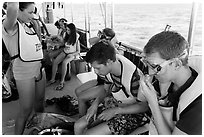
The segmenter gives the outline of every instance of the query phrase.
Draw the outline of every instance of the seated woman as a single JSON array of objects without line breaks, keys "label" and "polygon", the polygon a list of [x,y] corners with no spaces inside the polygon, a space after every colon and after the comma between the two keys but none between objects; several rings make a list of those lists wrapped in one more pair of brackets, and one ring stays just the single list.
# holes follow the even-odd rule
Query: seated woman
[{"label": "seated woman", "polygon": [[57,35],[54,35],[49,38],[48,37],[47,44],[48,42],[47,47],[49,52],[48,54],[51,61],[63,51],[64,45],[64,39],[66,35],[65,22],[63,19],[58,20],[60,21],[56,21],[54,25],[58,28],[58,32]]},{"label": "seated woman", "polygon": [[[68,35],[65,36],[65,47],[64,47],[62,52],[53,60],[52,73],[52,77],[50,81],[48,82],[51,84],[55,82],[55,77],[58,69],[58,65],[62,62],[62,74],[61,78],[60,83],[56,88],[56,90],[60,90],[63,89],[64,86],[65,76],[67,72],[67,64],[71,62],[75,57],[77,55],[80,53],[80,46],[79,39],[78,41],[79,36],[76,32],[76,28],[74,24],[72,23],[68,24],[65,25],[65,26]],[[70,70],[70,67],[69,68]]]}]

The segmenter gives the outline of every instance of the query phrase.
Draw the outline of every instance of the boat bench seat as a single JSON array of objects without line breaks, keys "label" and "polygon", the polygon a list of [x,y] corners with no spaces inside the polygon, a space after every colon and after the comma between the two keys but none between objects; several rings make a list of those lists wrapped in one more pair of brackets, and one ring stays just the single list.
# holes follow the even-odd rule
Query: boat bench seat
[{"label": "boat bench seat", "polygon": [[76,75],[78,79],[79,79],[82,84],[88,81],[92,80],[97,79],[97,76],[95,72],[93,71],[90,72],[80,73]]}]

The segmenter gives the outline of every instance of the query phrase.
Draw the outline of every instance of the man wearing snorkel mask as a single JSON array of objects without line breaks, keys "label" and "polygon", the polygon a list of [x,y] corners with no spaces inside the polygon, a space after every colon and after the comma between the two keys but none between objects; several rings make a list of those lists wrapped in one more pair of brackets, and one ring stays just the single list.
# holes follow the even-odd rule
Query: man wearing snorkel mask
[{"label": "man wearing snorkel mask", "polygon": [[[141,93],[148,103],[152,113],[153,122],[150,122],[150,134],[189,134],[193,135],[198,134],[202,134],[202,84],[201,86],[202,78],[202,65],[201,67],[202,58],[198,56],[193,56],[189,57],[188,54],[189,45],[187,41],[181,35],[176,32],[170,31],[164,31],[157,34],[150,39],[144,48],[144,56],[143,60],[145,64],[149,67],[149,77],[141,77],[140,83]],[[152,76],[155,76],[158,80],[160,88],[160,97],[154,87],[148,79],[151,79]],[[167,113],[163,114],[165,109]]]}]

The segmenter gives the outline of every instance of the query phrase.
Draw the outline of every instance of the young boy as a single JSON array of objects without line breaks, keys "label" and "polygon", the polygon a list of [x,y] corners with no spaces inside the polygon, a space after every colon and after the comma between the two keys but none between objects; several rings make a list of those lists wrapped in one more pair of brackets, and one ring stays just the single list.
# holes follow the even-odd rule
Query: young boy
[{"label": "young boy", "polygon": [[[101,95],[96,98],[91,107],[85,116],[79,119],[75,124],[75,134],[98,134],[96,135],[102,134],[107,135],[112,134],[116,134],[120,135],[129,134],[137,128],[147,123],[148,121],[145,116],[145,113],[148,109],[147,104],[136,100],[137,95],[139,86],[139,80],[140,78],[138,72],[139,71],[133,63],[129,60],[123,56],[118,54],[116,56],[116,51],[111,43],[99,42],[92,46],[92,47],[87,53],[86,57],[86,61],[91,64],[94,69],[95,73],[99,75],[105,76],[106,80],[104,86],[105,91],[104,96]],[[92,128],[87,129],[87,127],[90,123],[93,117],[96,118],[97,108],[100,102],[104,100],[105,96],[105,109],[97,116],[97,119],[102,120],[102,123]],[[106,97],[110,93],[111,93],[113,97]]]},{"label": "young boy", "polygon": [[[150,75],[154,75],[159,81],[160,85],[169,83],[169,87],[167,87],[167,90],[163,90],[160,97],[158,97],[154,88],[149,81],[142,78],[141,82],[142,92],[149,104],[153,117],[154,125],[158,134],[189,134],[193,135],[198,134],[202,134],[202,82],[202,66],[201,64],[202,60],[200,56],[189,57],[188,54],[189,45],[187,41],[181,35],[176,32],[170,31],[164,31],[153,36],[148,42],[144,48],[144,55],[145,53],[144,62],[150,67]],[[171,110],[167,112],[168,116],[164,114],[163,108]]]}]

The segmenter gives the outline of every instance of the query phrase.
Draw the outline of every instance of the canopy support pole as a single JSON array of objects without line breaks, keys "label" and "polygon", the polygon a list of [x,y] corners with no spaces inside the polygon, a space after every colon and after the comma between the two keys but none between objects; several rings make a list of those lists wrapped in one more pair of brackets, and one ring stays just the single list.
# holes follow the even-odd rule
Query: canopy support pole
[{"label": "canopy support pole", "polygon": [[114,29],[114,3],[112,3],[111,8],[112,8],[111,11],[111,28]]},{"label": "canopy support pole", "polygon": [[192,53],[193,49],[193,45],[194,33],[196,24],[196,20],[198,8],[198,3],[193,3],[191,14],[190,23],[189,27],[188,36],[189,48],[190,48],[188,52],[190,56]]}]

